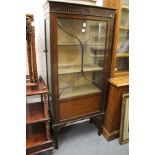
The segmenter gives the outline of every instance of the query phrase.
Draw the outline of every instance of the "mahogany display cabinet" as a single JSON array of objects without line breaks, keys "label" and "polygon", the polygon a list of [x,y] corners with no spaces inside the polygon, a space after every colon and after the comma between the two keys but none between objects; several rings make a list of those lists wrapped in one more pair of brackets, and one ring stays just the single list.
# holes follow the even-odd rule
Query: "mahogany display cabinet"
[{"label": "mahogany display cabinet", "polygon": [[113,44],[113,38],[115,26],[115,9],[110,9],[101,7],[59,2],[53,2],[49,1],[44,4],[45,18],[45,47],[47,70],[47,80],[49,92],[49,100],[52,108],[51,109],[54,118],[53,121],[53,129],[55,133],[56,144],[54,148],[58,147],[57,135],[60,128],[77,121],[85,119],[90,119],[97,127],[100,135],[102,131],[102,125],[104,113],[104,106],[106,101],[108,85],[107,80],[109,78]]}]

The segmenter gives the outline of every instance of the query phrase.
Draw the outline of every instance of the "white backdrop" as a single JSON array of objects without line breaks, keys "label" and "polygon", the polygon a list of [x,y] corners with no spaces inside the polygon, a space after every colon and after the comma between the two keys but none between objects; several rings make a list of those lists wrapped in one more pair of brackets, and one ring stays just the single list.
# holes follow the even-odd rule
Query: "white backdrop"
[{"label": "white backdrop", "polygon": [[[26,13],[33,14],[34,16],[35,33],[35,37],[36,53],[37,65],[38,73],[38,77],[41,74],[46,82],[46,70],[45,55],[43,51],[44,49],[44,11],[42,7],[46,0],[32,0],[30,1],[26,1],[26,5],[25,10]],[[92,5],[103,6],[103,0],[96,0],[96,2],[85,0],[52,0],[55,1],[60,1],[76,3],[87,4]],[[28,70],[27,71],[28,73]]]}]

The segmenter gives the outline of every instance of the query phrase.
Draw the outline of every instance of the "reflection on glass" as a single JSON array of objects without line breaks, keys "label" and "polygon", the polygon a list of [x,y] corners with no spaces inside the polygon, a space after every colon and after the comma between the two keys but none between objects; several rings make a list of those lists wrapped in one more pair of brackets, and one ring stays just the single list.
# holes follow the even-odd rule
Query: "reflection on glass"
[{"label": "reflection on glass", "polygon": [[120,30],[119,37],[118,51],[118,52],[122,52],[120,53],[124,52],[128,52],[129,50],[129,32],[123,31],[125,30]]},{"label": "reflection on glass", "polygon": [[121,15],[120,25],[124,27],[129,27],[129,13],[128,9],[126,9],[122,8]]},{"label": "reflection on glass", "polygon": [[116,60],[116,66],[115,70],[118,71],[125,71],[129,70],[129,58],[127,57],[118,57]]},{"label": "reflection on glass", "polygon": [[128,71],[129,69],[129,9],[128,4],[129,6],[129,0],[123,0],[122,3],[121,13],[120,18],[120,25],[118,40],[118,44],[116,56],[116,63],[115,70],[116,72],[123,71]]},{"label": "reflection on glass", "polygon": [[119,36],[118,51],[116,57],[117,58],[116,61],[116,66],[115,71],[128,71],[129,69],[129,32],[128,32],[125,30],[120,30]]},{"label": "reflection on glass", "polygon": [[124,5],[128,6],[129,4],[129,0],[123,0],[123,5]]},{"label": "reflection on glass", "polygon": [[58,24],[58,63],[59,85],[59,98],[62,99],[78,96],[101,92],[103,84],[102,85],[103,77],[103,61],[105,49],[106,31],[106,22],[102,21],[83,20],[79,19],[61,19],[61,18],[57,20]]}]

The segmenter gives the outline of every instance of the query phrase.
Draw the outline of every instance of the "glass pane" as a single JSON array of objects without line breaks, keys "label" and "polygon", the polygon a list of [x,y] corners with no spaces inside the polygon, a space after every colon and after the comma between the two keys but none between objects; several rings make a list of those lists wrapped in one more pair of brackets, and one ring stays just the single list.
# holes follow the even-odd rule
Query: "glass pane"
[{"label": "glass pane", "polygon": [[123,0],[123,5],[127,5],[128,7],[129,3],[129,0]]},{"label": "glass pane", "polygon": [[120,30],[119,37],[118,49],[118,53],[128,52],[129,50],[129,32],[125,30],[124,32],[124,30]]},{"label": "glass pane", "polygon": [[129,10],[126,8],[122,8],[121,12],[121,16],[120,25],[124,27],[129,27]]},{"label": "glass pane", "polygon": [[70,98],[71,97],[84,95],[101,92],[103,84],[102,85],[103,77],[103,61],[105,49],[106,31],[106,22],[102,21],[83,20],[79,19],[61,19],[61,18],[57,20],[58,24],[58,63],[59,85],[59,95],[60,99]]},{"label": "glass pane", "polygon": [[116,66],[115,70],[118,71],[128,71],[129,69],[129,58],[127,57],[120,57],[116,59]]},{"label": "glass pane", "polygon": [[121,10],[121,12],[120,27],[119,32],[118,45],[116,57],[116,64],[115,71],[128,71],[129,69],[129,11],[128,7],[124,7],[124,5]]}]

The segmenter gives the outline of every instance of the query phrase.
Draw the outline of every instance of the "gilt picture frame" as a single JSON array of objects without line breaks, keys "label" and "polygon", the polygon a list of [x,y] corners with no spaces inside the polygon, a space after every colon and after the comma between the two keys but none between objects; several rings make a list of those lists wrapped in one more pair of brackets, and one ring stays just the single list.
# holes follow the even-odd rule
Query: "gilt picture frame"
[{"label": "gilt picture frame", "polygon": [[122,101],[121,116],[121,120],[120,131],[120,135],[119,140],[120,144],[124,144],[129,142],[129,93],[125,94],[122,94]]}]

